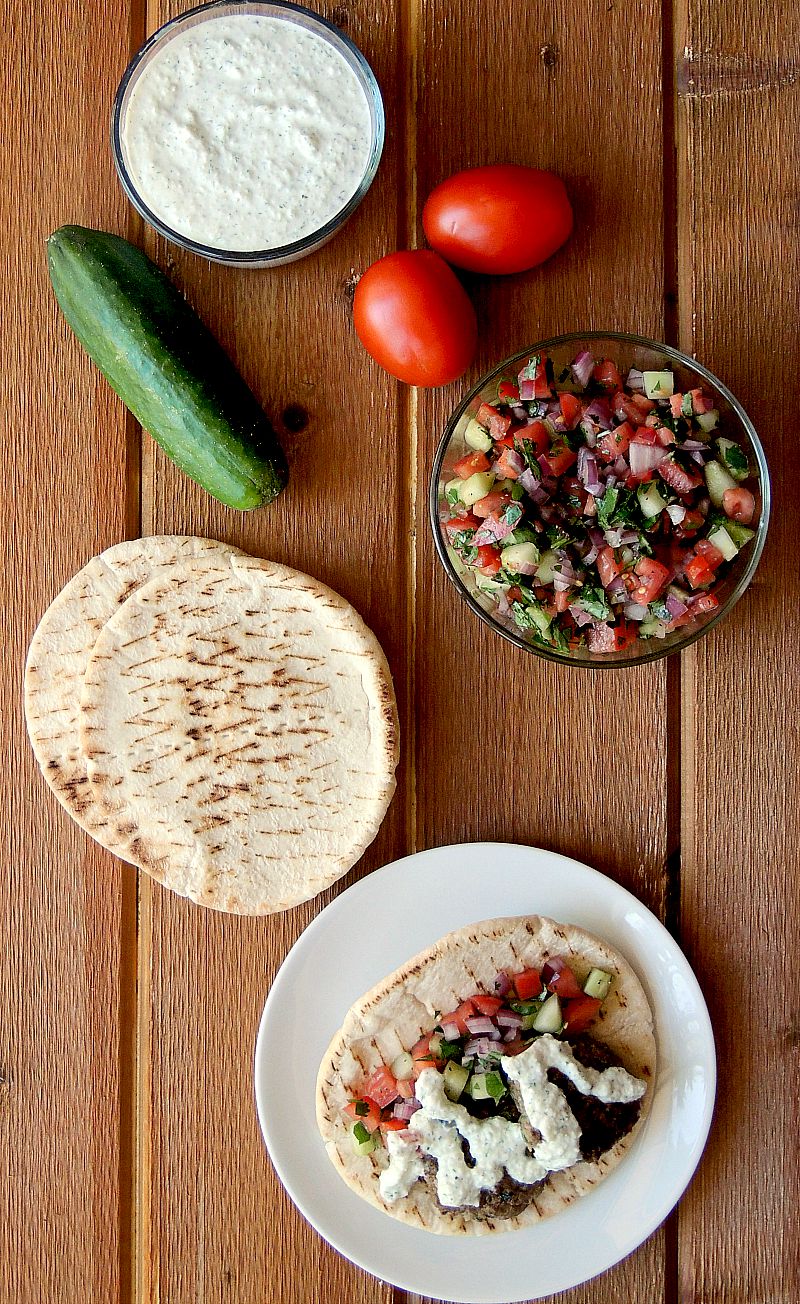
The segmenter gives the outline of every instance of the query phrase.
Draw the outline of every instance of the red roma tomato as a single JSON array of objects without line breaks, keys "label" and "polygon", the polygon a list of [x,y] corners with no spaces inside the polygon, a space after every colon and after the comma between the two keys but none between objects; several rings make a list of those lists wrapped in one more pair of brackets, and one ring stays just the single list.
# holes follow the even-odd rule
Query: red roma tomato
[{"label": "red roma tomato", "polygon": [[508,274],[522,271],[546,260],[567,240],[573,228],[573,213],[563,182],[555,174],[519,165],[494,165],[465,170],[440,183],[430,194],[423,209],[423,228],[430,245],[452,264],[474,272],[493,274]]},{"label": "red roma tomato", "polygon": [[409,384],[419,386],[441,386],[460,377],[473,360],[477,343],[477,322],[471,302],[456,276],[438,254],[428,250],[394,252],[372,264],[360,279],[355,291],[353,307],[355,329],[366,350],[390,374]]}]

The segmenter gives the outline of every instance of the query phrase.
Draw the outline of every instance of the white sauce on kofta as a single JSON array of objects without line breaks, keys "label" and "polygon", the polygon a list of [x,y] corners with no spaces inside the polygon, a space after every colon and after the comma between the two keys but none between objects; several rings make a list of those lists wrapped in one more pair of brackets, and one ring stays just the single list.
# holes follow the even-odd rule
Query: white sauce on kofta
[{"label": "white sauce on kofta", "polygon": [[[424,1156],[437,1160],[436,1186],[439,1203],[444,1207],[479,1206],[482,1191],[495,1189],[505,1173],[516,1182],[530,1185],[544,1179],[548,1173],[569,1168],[580,1160],[580,1128],[561,1089],[547,1080],[547,1069],[557,1069],[585,1096],[591,1095],[605,1103],[632,1103],[645,1094],[646,1084],[617,1065],[600,1071],[583,1065],[576,1059],[570,1045],[546,1033],[518,1055],[502,1057],[499,1063],[508,1081],[518,1086],[520,1103],[532,1129],[541,1136],[530,1152],[520,1124],[502,1118],[476,1119],[445,1094],[443,1075],[433,1068],[423,1070],[416,1082],[416,1095],[421,1105],[409,1122],[407,1137],[391,1131],[386,1138],[390,1162],[379,1178],[380,1195],[389,1204],[407,1195],[414,1182],[425,1175]],[[475,1166],[467,1165],[461,1142],[466,1141]]]}]

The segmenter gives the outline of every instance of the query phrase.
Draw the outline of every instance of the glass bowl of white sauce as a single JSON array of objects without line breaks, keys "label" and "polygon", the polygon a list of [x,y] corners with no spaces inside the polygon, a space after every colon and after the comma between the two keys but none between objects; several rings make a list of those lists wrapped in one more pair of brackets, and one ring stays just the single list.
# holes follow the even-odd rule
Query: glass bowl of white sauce
[{"label": "glass bowl of white sauce", "polygon": [[385,126],[382,98],[374,74],[361,52],[339,29],[314,12],[283,0],[215,0],[166,23],[143,45],[126,70],[115,97],[111,128],[112,147],[119,177],[130,200],[146,221],[168,240],[212,260],[230,265],[261,267],[281,265],[310,254],[331,239],[359,205],[374,178],[382,154]]}]

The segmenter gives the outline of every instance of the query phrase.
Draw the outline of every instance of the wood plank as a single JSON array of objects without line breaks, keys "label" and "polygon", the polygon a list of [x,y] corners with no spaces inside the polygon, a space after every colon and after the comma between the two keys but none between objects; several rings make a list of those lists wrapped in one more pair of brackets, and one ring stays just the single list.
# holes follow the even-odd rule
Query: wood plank
[{"label": "wood plank", "polygon": [[[576,230],[571,242],[541,269],[505,279],[469,278],[482,332],[474,379],[506,356],[557,333],[591,328],[624,330],[664,337],[662,193],[661,14],[658,2],[574,5],[483,5],[474,0],[438,0],[422,9],[418,143],[419,204],[434,184],[459,168],[504,160],[551,168],[564,177],[576,210]],[[433,551],[424,492],[418,496],[417,677],[417,790],[420,846],[483,838],[526,842],[574,855],[616,878],[663,915],[667,877],[667,674],[664,665],[598,673],[553,666],[517,651],[476,620],[449,585]],[[666,1291],[663,1230],[626,1262],[588,1286],[558,1296],[563,1302],[661,1299]],[[466,388],[470,377],[443,391],[419,395],[419,486],[427,485],[436,445],[452,408]],[[636,201],[620,211],[620,197],[634,168]]]},{"label": "wood plank", "polygon": [[[391,1300],[392,1292],[336,1255],[308,1227],[284,1194],[267,1159],[254,1114],[251,1055],[263,1002],[276,969],[298,935],[334,893],[265,921],[229,918],[205,911],[142,881],[140,973],[147,979],[140,1006],[142,1076],[140,1087],[142,1236],[139,1247],[140,1299],[182,1304],[233,1299],[293,1302],[312,1297],[369,1304]],[[409,717],[406,678],[407,461],[399,435],[397,386],[372,384],[350,322],[353,260],[366,264],[396,244],[400,139],[392,129],[376,183],[344,232],[317,255],[283,269],[249,272],[204,264],[148,237],[148,247],[177,280],[231,355],[280,428],[291,462],[290,488],[268,509],[243,515],[222,508],[188,482],[150,445],[144,465],[145,532],[188,531],[229,540],[251,552],[305,569],[349,598],[379,636],[394,671],[404,734]],[[398,15],[390,3],[374,15],[346,6],[319,5],[361,46],[377,73],[391,123],[403,114],[397,81]],[[396,797],[377,839],[342,886],[405,851],[407,765],[402,765]],[[383,510],[375,511],[370,531],[362,527],[379,468],[388,471]],[[185,6],[153,4],[148,14],[151,29]]]},{"label": "wood plank", "polygon": [[[750,590],[723,625],[685,656],[685,722],[683,782],[682,936],[705,992],[716,1031],[720,1078],[715,1122],[705,1159],[680,1211],[680,1299],[728,1304],[747,1299],[789,1304],[800,1296],[800,1252],[795,1211],[800,1183],[798,1164],[798,1003],[800,980],[793,960],[800,923],[799,866],[800,657],[794,632],[800,587],[796,562],[796,516],[783,486],[796,485],[800,471],[793,376],[800,343],[795,297],[800,271],[796,181],[800,156],[797,122],[800,105],[796,60],[800,23],[796,6],[769,20],[753,3],[740,8],[691,0],[678,13],[679,171],[681,343],[724,379],[748,411],[765,445],[777,502],[762,563]],[[752,988],[753,976],[778,970],[781,981],[754,1016],[744,1020],[737,995]]]},{"label": "wood plank", "polygon": [[135,877],[72,824],[42,781],[27,741],[22,710],[22,668],[32,628],[60,587],[94,553],[136,531],[135,504],[128,494],[127,468],[137,443],[117,402],[68,331],[49,288],[44,241],[52,229],[67,221],[125,230],[126,208],[114,179],[106,136],[111,92],[128,54],[128,23],[108,24],[102,4],[68,2],[52,10],[15,4],[7,17],[9,41],[2,69],[6,149],[0,215],[10,257],[2,282],[2,380],[9,442],[3,488],[3,574],[4,645],[2,802],[4,822],[0,909],[5,931],[0,964],[0,1201],[0,1298],[11,1301],[127,1301],[130,1297],[131,1156],[128,1120],[132,1099],[128,1007],[133,981],[128,956],[135,954]]}]

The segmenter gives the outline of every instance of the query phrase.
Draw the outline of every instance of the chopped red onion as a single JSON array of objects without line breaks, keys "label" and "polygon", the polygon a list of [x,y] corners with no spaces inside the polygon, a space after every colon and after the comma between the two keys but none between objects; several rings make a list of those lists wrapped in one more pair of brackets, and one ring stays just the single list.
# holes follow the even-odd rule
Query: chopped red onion
[{"label": "chopped red onion", "polygon": [[530,576],[534,574],[538,568],[538,563],[534,562],[521,561],[517,560],[512,564],[510,560],[506,564],[508,571],[519,575]]},{"label": "chopped red onion", "polygon": [[594,360],[592,354],[585,350],[579,353],[572,363],[570,368],[576,383],[582,388],[586,387],[591,376],[594,366]]},{"label": "chopped red onion", "polygon": [[681,443],[680,448],[689,451],[703,451],[707,453],[712,452],[708,445],[708,444],[701,441],[686,439]]},{"label": "chopped red onion", "polygon": [[629,463],[631,473],[636,476],[641,475],[656,467],[665,455],[661,444],[649,445],[633,442],[629,446]]},{"label": "chopped red onion", "polygon": [[496,612],[498,616],[505,617],[510,617],[512,614],[512,610],[508,600],[507,592],[504,590],[499,593]]},{"label": "chopped red onion", "polygon": [[705,497],[697,503],[696,508],[704,517],[708,514],[711,505],[709,497]]},{"label": "chopped red onion", "polygon": [[522,472],[525,467],[525,462],[523,456],[513,449],[505,449],[504,454],[504,461],[509,468],[513,469],[517,476]]},{"label": "chopped red onion", "polygon": [[523,488],[536,502],[542,502],[548,500],[549,494],[541,487],[541,481],[528,466],[519,476],[518,481]]},{"label": "chopped red onion", "polygon": [[527,423],[529,419],[529,414],[526,408],[520,404],[515,404],[510,407],[511,412],[517,421]]},{"label": "chopped red onion", "polygon": [[705,467],[706,458],[706,454],[697,450],[692,450],[690,454],[691,459],[701,466]]},{"label": "chopped red onion", "polygon": [[639,535],[637,531],[631,529],[625,530],[623,529],[620,539],[620,546],[624,546],[637,543],[639,542]]},{"label": "chopped red onion", "polygon": [[603,429],[608,429],[611,424],[611,409],[609,401],[604,397],[594,398],[583,415],[600,424]]},{"label": "chopped red onion", "polygon": [[588,528],[588,536],[592,543],[598,550],[605,546],[605,537],[602,530],[596,526]]},{"label": "chopped red onion", "polygon": [[616,476],[620,479],[626,477],[629,472],[629,466],[624,456],[620,454],[615,461],[613,465],[613,469]]},{"label": "chopped red onion", "polygon": [[627,593],[623,577],[618,574],[606,587],[606,593],[613,598],[626,597]]},{"label": "chopped red onion", "polygon": [[513,531],[508,523],[497,517],[491,515],[483,520],[482,524],[475,533],[472,541],[475,547],[498,542],[509,536]]},{"label": "chopped red onion", "polygon": [[626,384],[628,388],[635,392],[644,392],[644,388],[643,373],[639,370],[635,368],[631,368],[627,377]]},{"label": "chopped red onion", "polygon": [[500,996],[506,996],[511,989],[512,985],[511,979],[506,971],[499,971],[495,977],[493,986],[496,994]]},{"label": "chopped red onion", "polygon": [[503,1040],[505,1043],[509,1043],[515,1040],[518,1034],[519,1029],[515,1026],[514,1028],[510,1028],[503,1034]]},{"label": "chopped red onion", "polygon": [[622,546],[622,541],[623,531],[622,527],[614,527],[606,529],[604,538],[606,544],[612,548],[617,548]]},{"label": "chopped red onion", "polygon": [[[473,1055],[482,1056],[490,1054],[494,1048],[495,1042],[487,1037],[477,1037],[468,1041],[464,1047],[464,1057],[468,1057]],[[500,1034],[496,1033],[496,1040],[500,1039]]]},{"label": "chopped red onion", "polygon": [[496,1022],[500,1027],[515,1028],[519,1028],[522,1023],[522,1016],[514,1011],[510,1011],[500,1010],[496,1016]]},{"label": "chopped red onion", "polygon": [[647,606],[629,600],[624,607],[624,615],[629,619],[640,622],[644,620],[648,614],[648,610]]},{"label": "chopped red onion", "polygon": [[686,507],[681,504],[669,504],[666,509],[672,523],[678,525],[684,520],[687,511]]},{"label": "chopped red onion", "polygon": [[520,399],[524,401],[529,401],[534,399],[535,382],[531,379],[525,379],[519,378]]},{"label": "chopped red onion", "polygon": [[687,609],[687,604],[682,601],[674,595],[667,593],[665,600],[665,605],[673,618],[681,615],[685,613]]},{"label": "chopped red onion", "polygon": [[486,1035],[494,1039],[497,1037],[497,1028],[490,1018],[483,1016],[477,1016],[464,1019],[468,1031],[474,1036]]},{"label": "chopped red onion", "polygon": [[600,550],[594,545],[592,546],[583,558],[584,562],[587,566],[591,566],[596,560]]},{"label": "chopped red onion", "polygon": [[581,627],[592,623],[593,618],[587,612],[577,605],[571,604],[568,609],[574,619],[577,626]]},{"label": "chopped red onion", "polygon": [[421,1107],[421,1102],[415,1098],[400,1100],[394,1105],[393,1112],[393,1117],[402,1120],[408,1121]]},{"label": "chopped red onion", "polygon": [[456,1024],[448,1022],[441,1025],[442,1027],[442,1034],[447,1041],[456,1041],[462,1035],[459,1028]]}]

